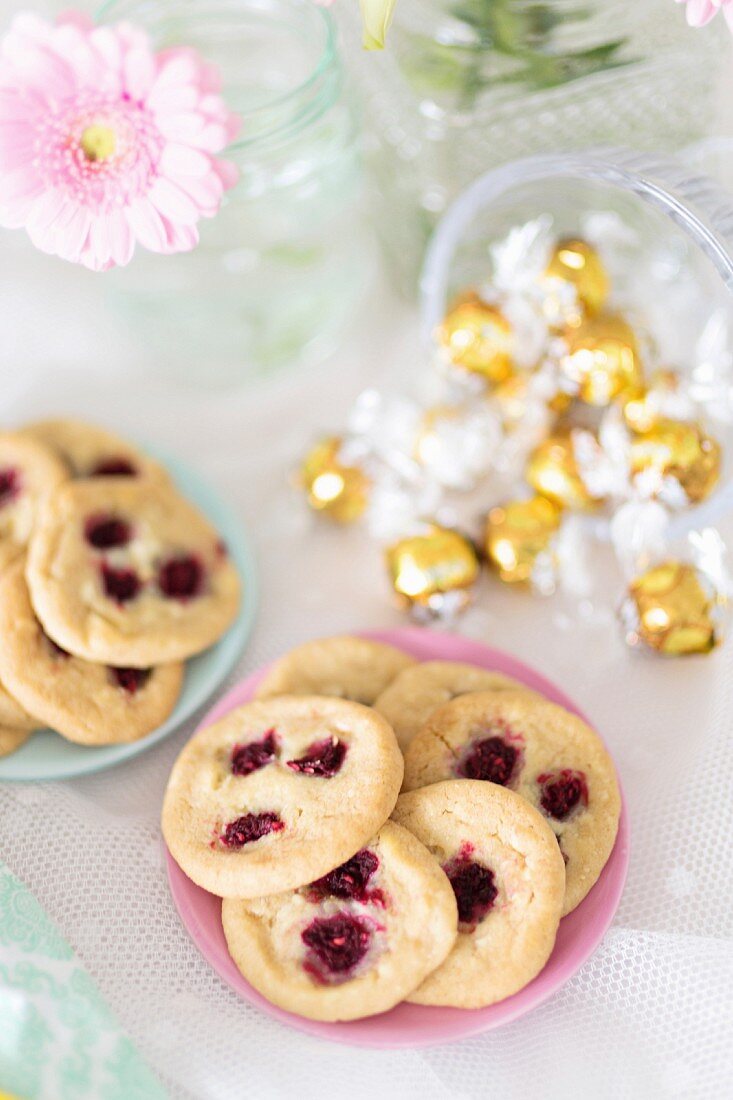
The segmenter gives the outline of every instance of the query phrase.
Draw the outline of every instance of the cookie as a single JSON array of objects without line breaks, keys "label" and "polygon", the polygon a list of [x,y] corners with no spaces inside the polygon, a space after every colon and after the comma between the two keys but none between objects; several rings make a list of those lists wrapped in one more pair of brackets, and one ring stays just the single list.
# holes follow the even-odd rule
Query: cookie
[{"label": "cookie", "polygon": [[409,830],[435,855],[452,885],[457,902],[459,923],[457,941],[445,961],[407,999],[418,1004],[478,1008],[501,1001],[524,987],[541,971],[552,951],[563,904],[565,881],[564,863],[553,833],[542,816],[517,794],[500,786],[476,781],[446,781],[399,796],[392,818]]},{"label": "cookie", "polygon": [[222,635],[236,616],[240,598],[239,576],[210,522],[171,488],[149,480],[123,478],[97,478],[67,482],[42,508],[29,548],[26,573],[33,606],[47,634],[63,649],[86,660],[124,667],[144,668],[183,660],[208,647]]},{"label": "cookie", "polygon": [[348,861],[315,882],[298,890],[250,900],[223,899],[222,922],[230,953],[243,976],[272,1003],[308,1018],[328,1021],[356,1019],[387,1011],[408,996],[446,957],[456,941],[458,908],[449,881],[430,852],[409,832],[393,822],[386,822],[374,838]]},{"label": "cookie", "polygon": [[354,636],[338,636],[308,642],[299,646],[274,663],[260,684],[256,693],[257,699],[287,694],[317,694],[349,699],[370,706],[402,670],[416,663],[414,659],[402,651],[389,645]]},{"label": "cookie", "polygon": [[31,730],[0,726],[0,758],[11,754],[23,745],[31,735]]},{"label": "cookie", "polygon": [[576,907],[596,882],[614,846],[620,813],[620,795],[613,762],[597,734],[578,717],[544,699],[506,691],[473,694],[461,697],[436,710],[410,744],[405,757],[405,790],[412,790],[453,777],[490,781],[515,790],[541,812],[553,830],[566,863],[567,882],[564,915]]},{"label": "cookie", "polygon": [[99,476],[150,477],[163,481],[168,481],[168,475],[162,467],[128,442],[100,427],[76,419],[49,419],[30,424],[20,430],[22,434],[41,443],[54,452],[65,465],[73,478],[82,478]]},{"label": "cookie", "polygon": [[[10,727],[12,729],[24,729],[30,731],[37,729],[43,724],[29,714],[15,697],[10,694],[4,684],[0,683],[0,726]],[[0,632],[1,641],[0,652],[6,643]],[[14,570],[18,562],[9,568]],[[22,570],[22,560],[19,566]]]},{"label": "cookie", "polygon": [[68,477],[66,467],[53,453],[41,444],[18,433],[0,432],[0,573],[23,552],[33,531],[39,509],[45,497]]},{"label": "cookie", "polygon": [[88,745],[112,744],[135,741],[158,727],[173,710],[183,684],[183,664],[172,664],[143,670],[94,664],[73,656],[61,649],[47,637],[33,611],[21,561],[14,564],[0,579],[0,677],[29,711],[47,725],[72,741]]},{"label": "cookie", "polygon": [[403,751],[421,727],[438,707],[461,695],[473,692],[489,690],[531,690],[507,676],[472,665],[458,662],[436,660],[412,665],[402,671],[376,700],[373,706],[391,723]]},{"label": "cookie", "polygon": [[300,887],[315,880],[352,856],[374,835],[391,813],[402,782],[403,760],[391,727],[378,713],[353,702],[323,697],[283,697],[246,704],[193,736],[177,759],[167,786],[162,815],[163,835],[174,859],[195,883],[220,896],[250,898]]}]

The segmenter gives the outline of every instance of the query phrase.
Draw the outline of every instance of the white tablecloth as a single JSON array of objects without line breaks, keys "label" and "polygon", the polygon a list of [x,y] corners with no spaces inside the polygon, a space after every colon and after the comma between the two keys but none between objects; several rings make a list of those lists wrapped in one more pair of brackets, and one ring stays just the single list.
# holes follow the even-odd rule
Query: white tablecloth
[{"label": "white tablecloth", "polygon": [[[194,723],[126,766],[73,783],[0,786],[0,855],[46,908],[87,967],[121,1023],[174,1097],[213,1100],[347,1094],[354,1100],[481,1097],[562,1099],[585,1095],[604,1100],[653,1097],[720,1098],[733,1095],[733,739],[730,732],[733,642],[706,659],[674,664],[642,659],[628,653],[610,616],[589,621],[559,614],[558,603],[543,603],[486,581],[478,604],[458,629],[517,655],[560,684],[594,720],[615,754],[629,802],[633,855],[627,889],[613,927],[595,956],[552,1000],[529,1016],[484,1037],[422,1051],[365,1051],[325,1044],[284,1028],[238,999],[199,956],[179,922],[168,892],[160,849],[159,808],[168,770]],[[235,506],[254,538],[261,568],[260,612],[252,642],[231,681],[304,639],[354,628],[397,625],[403,618],[391,608],[378,552],[358,531],[335,532],[308,521],[288,487],[288,474],[316,432],[339,425],[352,398],[367,384],[389,383],[419,362],[415,315],[379,289],[343,353],[328,364],[235,395],[176,390],[156,376],[154,362],[130,361],[124,336],[105,323],[95,278],[33,253],[17,234],[0,239],[0,408],[5,425],[51,413],[89,417],[176,452],[200,470]]]}]

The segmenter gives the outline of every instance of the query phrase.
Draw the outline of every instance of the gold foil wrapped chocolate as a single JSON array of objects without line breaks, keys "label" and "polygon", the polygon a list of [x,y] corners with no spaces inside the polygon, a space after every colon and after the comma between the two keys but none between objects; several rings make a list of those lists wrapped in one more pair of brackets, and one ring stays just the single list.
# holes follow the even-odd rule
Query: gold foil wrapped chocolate
[{"label": "gold foil wrapped chocolate", "polygon": [[697,503],[707,498],[714,489],[720,478],[721,466],[721,449],[717,441],[707,435],[700,425],[687,421],[659,420],[646,432],[636,435],[631,444],[631,462],[632,474],[637,475],[652,469],[662,478],[671,478],[679,484],[690,503]]},{"label": "gold foil wrapped chocolate", "polygon": [[491,510],[487,518],[485,532],[485,553],[490,564],[497,572],[502,581],[513,584],[531,582],[536,569],[544,562],[552,567],[554,558],[553,541],[560,527],[562,510],[546,497],[536,496],[526,500],[508,502]]},{"label": "gold foil wrapped chocolate", "polygon": [[560,369],[568,381],[575,389],[579,400],[596,407],[606,407],[616,400],[627,402],[643,393],[643,375],[637,339],[630,325],[618,314],[602,313],[586,319],[576,328],[570,328],[564,333],[569,352],[560,359]]},{"label": "gold foil wrapped chocolate", "polygon": [[301,482],[306,492],[309,505],[313,509],[326,515],[337,522],[346,524],[356,521],[364,512],[368,502],[369,480],[362,470],[355,466],[346,464],[339,458],[342,441],[339,437],[328,437],[318,442],[305,457],[301,470]]},{"label": "gold foil wrapped chocolate", "polygon": [[596,249],[585,241],[575,238],[569,238],[558,241],[554,248],[545,273],[546,278],[561,280],[572,285],[575,290],[578,302],[584,312],[589,315],[597,314],[605,303],[609,292],[609,279],[604,265]]},{"label": "gold foil wrapped chocolate", "polygon": [[638,396],[626,402],[623,408],[624,419],[629,429],[640,433],[650,431],[658,421],[663,418],[663,407],[678,397],[680,390],[680,376],[674,371],[667,369],[659,369],[653,373],[648,385]]},{"label": "gold foil wrapped chocolate", "polygon": [[723,601],[707,577],[692,565],[674,560],[669,560],[648,569],[632,581],[619,612],[625,630],[627,643],[633,647],[644,647],[667,656],[676,656],[707,653],[721,641],[719,631],[720,609]]},{"label": "gold foil wrapped chocolate", "polygon": [[437,334],[439,344],[445,348],[451,361],[457,366],[481,376],[489,383],[496,384],[508,378],[514,370],[513,354],[514,336],[511,324],[498,307],[483,300],[474,292],[469,292],[458,299],[448,312]]},{"label": "gold foil wrapped chocolate", "polygon": [[525,473],[526,480],[536,492],[563,507],[574,510],[590,510],[599,503],[590,493],[582,478],[574,450],[572,431],[562,430],[551,436],[538,445],[530,457]]},{"label": "gold foil wrapped chocolate", "polygon": [[471,590],[479,574],[480,566],[476,551],[471,541],[459,532],[434,524],[421,534],[402,539],[386,549],[386,561],[393,589],[402,602],[437,616],[447,611],[458,611],[470,601]]},{"label": "gold foil wrapped chocolate", "polygon": [[[494,388],[491,393],[491,398],[497,405],[505,430],[511,431],[521,423],[533,398],[531,391],[533,372],[520,372],[511,376]],[[559,390],[544,400],[544,404],[552,412],[558,414],[563,413],[570,405],[573,399],[567,394]]]}]

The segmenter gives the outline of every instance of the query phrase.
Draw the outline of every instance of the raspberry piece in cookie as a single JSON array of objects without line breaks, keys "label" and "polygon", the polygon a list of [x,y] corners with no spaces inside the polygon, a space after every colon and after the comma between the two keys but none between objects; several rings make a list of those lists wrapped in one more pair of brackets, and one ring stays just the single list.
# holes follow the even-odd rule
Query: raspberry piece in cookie
[{"label": "raspberry piece in cookie", "polygon": [[532,691],[508,676],[465,663],[435,660],[413,665],[403,670],[377,698],[373,706],[392,724],[403,752],[414,736],[437,708],[457,697],[472,692],[492,690]]},{"label": "raspberry piece in cookie", "polygon": [[33,605],[48,635],[62,648],[83,659],[123,667],[146,667],[183,660],[208,647],[222,635],[237,614],[241,583],[230,559],[220,551],[220,537],[203,516],[169,486],[148,479],[94,478],[67,482],[42,508],[29,550],[26,572]]},{"label": "raspberry piece in cookie", "polygon": [[332,896],[345,899],[355,899],[362,902],[371,899],[382,900],[381,892],[377,898],[377,891],[371,888],[370,883],[379,866],[379,860],[374,851],[364,848],[343,864],[311,885],[311,890],[319,897]]},{"label": "raspberry piece in cookie", "polygon": [[65,466],[49,449],[20,433],[0,432],[0,572],[23,553],[33,531],[39,511],[44,501],[68,476]]},{"label": "raspberry piece in cookie", "polygon": [[515,790],[541,812],[555,833],[567,866],[567,887],[564,914],[576,907],[595,883],[614,847],[620,813],[620,796],[614,766],[598,735],[581,718],[539,697],[506,691],[470,694],[457,699],[436,710],[410,744],[405,757],[405,790],[412,790],[453,777],[487,781]]},{"label": "raspberry piece in cookie", "polygon": [[144,669],[93,663],[71,656],[47,637],[32,609],[21,560],[13,564],[0,578],[0,680],[7,684],[14,697],[37,719],[32,725],[47,725],[71,741],[88,745],[114,744],[138,740],[159,726],[173,710],[183,684],[183,667],[180,663]]},{"label": "raspberry piece in cookie", "polygon": [[355,636],[338,636],[309,642],[297,647],[272,665],[255,692],[259,699],[286,694],[317,694],[343,698],[370,705],[402,671],[415,663],[413,658],[395,647]]},{"label": "raspberry piece in cookie", "polygon": [[162,818],[164,836],[172,855],[192,881],[219,896],[247,898],[295,888],[320,880],[356,855],[389,815],[399,792],[404,764],[392,730],[382,717],[357,703],[325,697],[283,697],[246,704],[195,735],[183,749],[172,771],[165,796]]},{"label": "raspberry piece in cookie", "polygon": [[409,832],[389,820],[358,854],[316,882],[292,891],[246,900],[225,898],[222,904],[222,922],[231,956],[246,979],[273,1003],[295,1013],[317,1020],[348,1020],[384,1012],[408,996],[449,955],[457,936],[457,904],[449,881],[432,854]]},{"label": "raspberry piece in cookie", "polygon": [[440,861],[456,896],[459,922],[457,942],[448,957],[407,1000],[422,1004],[477,1008],[496,1003],[521,989],[541,971],[553,948],[564,899],[565,875],[563,860],[555,838],[544,817],[515,792],[479,780],[446,781],[401,795],[392,818],[412,832]]}]

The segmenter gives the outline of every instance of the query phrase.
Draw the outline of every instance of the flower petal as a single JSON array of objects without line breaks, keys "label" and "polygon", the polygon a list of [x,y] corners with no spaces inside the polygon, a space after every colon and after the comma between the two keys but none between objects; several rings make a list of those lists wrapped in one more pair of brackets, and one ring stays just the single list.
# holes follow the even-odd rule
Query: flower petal
[{"label": "flower petal", "polygon": [[27,218],[27,227],[36,233],[47,232],[68,204],[65,196],[59,191],[54,189],[43,193],[35,200]]},{"label": "flower petal", "polygon": [[202,116],[193,112],[162,115],[156,117],[156,123],[162,135],[172,141],[191,142],[204,129],[204,120]]},{"label": "flower petal", "polygon": [[73,9],[69,9],[60,13],[57,17],[56,21],[58,26],[72,26],[79,30],[86,32],[90,30],[93,26],[93,21],[90,14]]},{"label": "flower petal", "polygon": [[211,153],[217,153],[224,149],[228,143],[228,133],[226,127],[217,123],[209,123],[202,128],[200,132],[190,138],[192,144]]},{"label": "flower petal", "polygon": [[190,251],[198,245],[199,237],[197,226],[189,226],[173,224],[169,224],[168,229],[168,244],[167,251],[172,253]]},{"label": "flower petal", "polygon": [[143,100],[147,95],[155,78],[155,65],[152,53],[148,50],[141,48],[129,50],[124,59],[123,66],[123,80],[125,89],[134,100]]},{"label": "flower petal", "polygon": [[162,60],[162,65],[155,80],[153,87],[156,91],[173,86],[185,85],[198,82],[199,66],[193,51],[183,48],[165,51],[159,56]]},{"label": "flower petal", "polygon": [[211,171],[211,158],[205,153],[200,150],[184,144],[172,142],[166,145],[160,159],[160,168],[163,175],[184,175],[198,178],[205,175]]},{"label": "flower petal", "polygon": [[158,178],[148,193],[148,197],[165,219],[185,225],[194,225],[198,219],[200,215],[193,200],[180,188],[165,178]]},{"label": "flower petal", "polygon": [[360,0],[363,25],[363,45],[366,50],[384,49],[387,31],[391,23],[396,3],[396,0]]},{"label": "flower petal", "polygon": [[191,110],[195,110],[199,101],[199,93],[195,86],[189,85],[156,88],[150,91],[146,99],[146,106],[155,113],[165,111],[173,113],[184,113]]},{"label": "flower petal", "polygon": [[235,186],[239,179],[239,170],[235,164],[227,160],[221,159],[215,159],[213,163],[214,170],[221,180],[225,191],[229,190]]},{"label": "flower petal", "polygon": [[29,236],[33,243],[42,251],[57,255],[69,261],[78,263],[87,244],[92,215],[83,207],[79,206],[74,209],[71,217],[63,230],[56,233],[50,234],[41,231],[37,233],[32,227],[28,227]]},{"label": "flower petal", "polygon": [[117,266],[126,266],[132,258],[135,245],[135,238],[123,211],[117,210],[112,212],[110,219],[109,231],[112,259]]},{"label": "flower petal", "polygon": [[166,226],[161,215],[146,196],[139,199],[128,205],[124,213],[127,221],[135,237],[144,248],[157,253],[165,252],[167,247],[167,235]]},{"label": "flower petal", "polygon": [[218,175],[210,171],[205,178],[197,178],[182,176],[174,177],[173,182],[189,195],[196,205],[201,216],[212,217],[218,212],[223,194],[223,185]]},{"label": "flower petal", "polygon": [[695,27],[701,27],[707,24],[715,15],[717,11],[717,7],[712,3],[712,0],[688,0],[686,11],[687,20],[689,25]]},{"label": "flower petal", "polygon": [[24,166],[10,171],[0,172],[0,204],[8,204],[21,199],[34,196],[43,190],[42,184],[35,170]]}]

